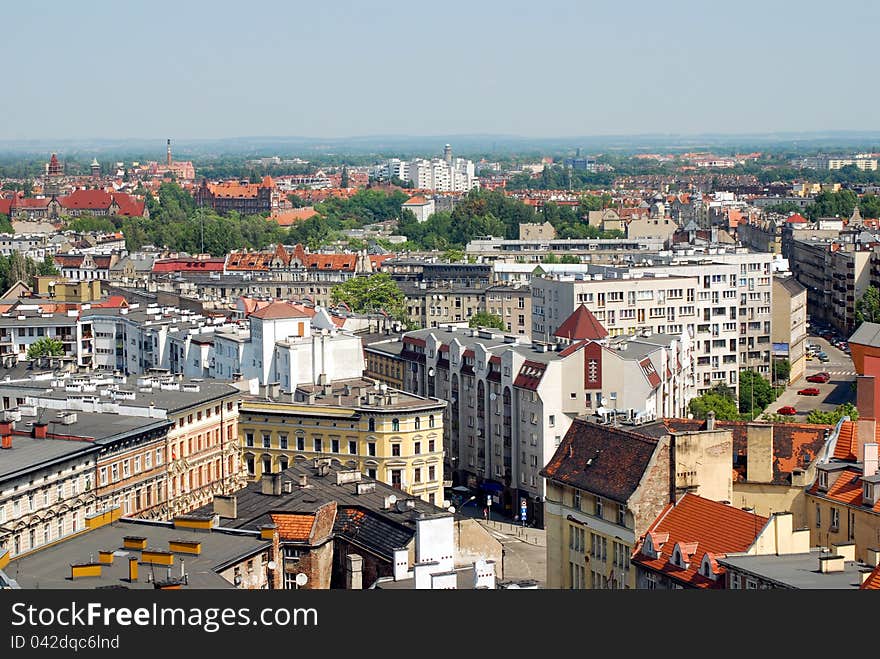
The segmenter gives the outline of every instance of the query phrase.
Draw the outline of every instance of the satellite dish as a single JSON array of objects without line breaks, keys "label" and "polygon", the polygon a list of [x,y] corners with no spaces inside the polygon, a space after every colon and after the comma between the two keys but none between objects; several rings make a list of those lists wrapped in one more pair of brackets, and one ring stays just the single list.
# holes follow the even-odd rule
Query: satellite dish
[{"label": "satellite dish", "polygon": [[428,370],[428,375],[430,376],[434,376],[434,372],[435,372],[433,367],[430,367]]},{"label": "satellite dish", "polygon": [[493,393],[490,393],[490,400],[493,401],[497,399],[497,394]]},{"label": "satellite dish", "polygon": [[273,570],[277,569],[276,568],[276,562],[274,561],[269,561],[267,565],[268,569]]},{"label": "satellite dish", "polygon": [[397,499],[396,495],[392,494],[387,496],[387,498],[389,505],[393,505],[396,503]]},{"label": "satellite dish", "polygon": [[308,578],[307,574],[303,573],[297,573],[295,579],[295,583],[299,586],[304,586],[308,582]]}]

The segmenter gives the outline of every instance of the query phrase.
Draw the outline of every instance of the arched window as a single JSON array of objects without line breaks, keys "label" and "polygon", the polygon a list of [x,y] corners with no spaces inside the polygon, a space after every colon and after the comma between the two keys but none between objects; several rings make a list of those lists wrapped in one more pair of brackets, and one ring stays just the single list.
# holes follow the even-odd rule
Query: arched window
[{"label": "arched window", "polygon": [[414,421],[415,425],[415,429],[418,430],[421,428],[421,422],[420,417],[415,417]]},{"label": "arched window", "polygon": [[368,430],[372,432],[375,431],[375,419],[373,418],[369,418],[368,421]]},{"label": "arched window", "polygon": [[398,418],[394,418],[393,420],[392,418],[392,431],[397,433],[400,429],[400,423]]},{"label": "arched window", "polygon": [[435,420],[434,415],[429,415],[429,426],[430,428],[434,428],[435,426]]}]

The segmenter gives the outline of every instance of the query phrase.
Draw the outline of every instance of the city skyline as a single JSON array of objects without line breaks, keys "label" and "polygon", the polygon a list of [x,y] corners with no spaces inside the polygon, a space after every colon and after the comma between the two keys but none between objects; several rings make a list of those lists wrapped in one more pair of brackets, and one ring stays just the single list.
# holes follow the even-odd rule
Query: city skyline
[{"label": "city skyline", "polygon": [[[441,138],[477,134],[513,135],[528,139],[561,136],[692,135],[871,130],[878,93],[860,80],[858,65],[867,58],[871,32],[880,11],[866,2],[844,2],[839,8],[848,21],[820,21],[819,3],[801,4],[799,11],[748,2],[732,10],[686,2],[618,7],[586,7],[572,3],[446,4],[441,15],[419,6],[406,8],[383,2],[363,6],[342,1],[331,6],[269,4],[249,20],[230,20],[238,8],[226,3],[111,7],[106,1],[82,6],[58,6],[39,18],[21,7],[8,8],[8,21],[16,26],[0,48],[7,61],[21,60],[29,74],[16,86],[16,100],[9,103],[0,141],[66,138],[141,139],[175,135],[194,140],[231,138],[240,135],[273,135],[335,140],[356,136],[434,135]],[[109,35],[124,33],[131,50],[106,46]],[[826,80],[834,80],[835,93],[820,93]],[[47,100],[46,85],[51,83],[53,103]]]}]

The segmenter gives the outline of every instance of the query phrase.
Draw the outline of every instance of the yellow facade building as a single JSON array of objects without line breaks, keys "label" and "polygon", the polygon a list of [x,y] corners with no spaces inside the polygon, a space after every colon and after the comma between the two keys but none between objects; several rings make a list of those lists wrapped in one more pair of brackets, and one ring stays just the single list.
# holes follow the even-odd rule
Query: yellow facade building
[{"label": "yellow facade building", "polygon": [[295,392],[282,393],[273,384],[260,396],[245,397],[240,410],[239,426],[243,457],[249,478],[256,481],[265,473],[274,473],[286,469],[296,458],[335,458],[342,464],[361,471],[369,476],[436,505],[443,505],[443,413],[447,402],[398,391],[371,379],[357,378],[313,385],[300,385]]}]

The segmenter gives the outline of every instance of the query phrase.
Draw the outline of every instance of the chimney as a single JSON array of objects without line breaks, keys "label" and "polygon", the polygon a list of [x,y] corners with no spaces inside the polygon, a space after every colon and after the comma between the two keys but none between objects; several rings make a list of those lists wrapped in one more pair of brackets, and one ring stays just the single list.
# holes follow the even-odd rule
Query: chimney
[{"label": "chimney", "polygon": [[298,486],[301,487],[307,487],[308,485],[308,476],[305,474],[300,474],[298,478]]},{"label": "chimney", "polygon": [[280,474],[264,473],[261,477],[261,490],[262,494],[272,496],[277,496],[281,494],[281,479]]},{"label": "chimney", "polygon": [[819,557],[819,569],[821,573],[826,573],[841,572],[845,570],[844,558],[843,556],[832,554],[824,554]]},{"label": "chimney", "polygon": [[351,590],[359,590],[363,588],[362,580],[363,566],[363,558],[358,554],[347,554],[346,559],[346,589]]},{"label": "chimney", "polygon": [[131,583],[138,581],[138,558],[129,558],[129,571],[128,581]]},{"label": "chimney", "polygon": [[866,557],[865,562],[869,565],[873,567],[880,565],[880,548],[874,547],[876,548],[866,548]]},{"label": "chimney", "polygon": [[859,417],[874,419],[877,411],[880,407],[877,398],[880,394],[875,388],[875,380],[874,376],[866,375],[858,375],[857,378],[856,406],[858,411]]},{"label": "chimney", "polygon": [[874,442],[868,442],[863,445],[863,478],[868,478],[873,476],[877,473],[878,467],[878,443]]},{"label": "chimney", "polygon": [[233,519],[237,519],[237,499],[236,495],[215,495],[213,499],[213,513],[222,517]]},{"label": "chimney", "polygon": [[288,494],[292,493],[293,485],[292,481],[288,480],[283,481],[282,489],[283,493]]},{"label": "chimney", "polygon": [[47,432],[48,424],[44,422],[34,422],[32,430],[32,435],[34,438],[45,439],[47,436]]},{"label": "chimney", "polygon": [[832,553],[842,557],[846,561],[855,561],[855,543],[842,543],[838,544],[836,543],[831,545]]},{"label": "chimney", "polygon": [[715,414],[714,410],[708,410],[706,417],[706,430],[711,431],[715,430]]},{"label": "chimney", "polygon": [[856,432],[853,437],[853,445],[852,450],[854,455],[864,457],[864,444],[869,443],[867,441],[876,437],[877,421],[872,417],[863,417],[859,411],[859,417],[856,421]]},{"label": "chimney", "polygon": [[862,584],[870,577],[873,572],[872,570],[862,570],[860,573],[860,584]]},{"label": "chimney", "polygon": [[747,462],[746,481],[754,483],[771,483],[773,478],[773,426],[768,424],[755,424],[749,423],[747,427]]}]

